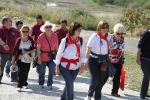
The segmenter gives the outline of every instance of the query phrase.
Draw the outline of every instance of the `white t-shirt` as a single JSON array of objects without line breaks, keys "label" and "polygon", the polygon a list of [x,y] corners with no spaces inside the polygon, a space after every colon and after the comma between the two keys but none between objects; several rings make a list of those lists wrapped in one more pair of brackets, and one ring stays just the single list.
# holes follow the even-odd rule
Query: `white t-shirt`
[{"label": "white t-shirt", "polygon": [[[101,37],[97,34],[96,33],[92,34],[92,35],[89,39],[87,45],[88,47],[92,47],[91,51],[96,54],[100,54],[104,55],[108,54],[108,46],[111,40],[112,36],[109,32],[108,34],[108,38],[107,36],[108,44],[106,40],[102,39],[99,38]],[[97,58],[97,57],[91,54],[89,55],[95,58]]]},{"label": "white t-shirt", "polygon": [[[23,40],[21,38],[20,47],[19,45],[19,50],[29,50],[32,45],[30,40],[29,40],[25,42],[21,41]],[[22,54],[19,54],[19,59],[23,58],[22,57]]]},{"label": "white t-shirt", "polygon": [[[68,45],[65,49],[66,43],[66,38],[64,38],[60,41],[62,42],[60,43],[58,51],[56,56],[56,60],[53,61],[58,65],[61,63],[61,65],[65,68],[67,67],[65,66],[69,63],[65,62],[60,62],[61,58],[63,57],[67,59],[74,59],[75,60],[79,58],[76,54],[77,50],[76,46],[74,45],[76,44],[72,44]],[[80,45],[80,59],[82,63],[86,63],[87,62],[87,58],[86,57],[84,43],[83,43],[81,47]],[[75,70],[79,68],[80,63],[78,61],[77,65],[72,63],[70,65],[69,69],[71,70]],[[81,45],[79,40],[78,44]]]}]

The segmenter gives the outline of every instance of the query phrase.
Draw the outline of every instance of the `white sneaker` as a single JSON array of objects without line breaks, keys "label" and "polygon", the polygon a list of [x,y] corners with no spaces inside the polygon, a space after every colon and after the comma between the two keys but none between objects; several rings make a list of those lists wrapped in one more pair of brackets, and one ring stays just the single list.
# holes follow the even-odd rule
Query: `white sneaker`
[{"label": "white sneaker", "polygon": [[17,91],[20,92],[21,92],[21,88],[17,88]]},{"label": "white sneaker", "polygon": [[87,96],[84,100],[91,100],[91,97]]},{"label": "white sneaker", "polygon": [[23,86],[24,89],[28,89],[28,87],[27,86]]},{"label": "white sneaker", "polygon": [[42,90],[44,87],[43,85],[39,85],[39,86]]},{"label": "white sneaker", "polygon": [[48,86],[48,90],[52,90],[52,86]]}]

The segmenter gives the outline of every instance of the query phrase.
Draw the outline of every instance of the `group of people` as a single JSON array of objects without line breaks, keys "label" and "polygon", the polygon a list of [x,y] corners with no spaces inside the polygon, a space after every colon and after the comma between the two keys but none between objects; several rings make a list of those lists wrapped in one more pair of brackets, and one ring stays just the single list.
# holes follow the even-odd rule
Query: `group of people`
[{"label": "group of people", "polygon": [[[111,95],[117,97],[121,97],[118,93],[119,88],[121,71],[124,60],[124,44],[125,46],[123,34],[125,30],[123,24],[117,23],[114,27],[114,33],[112,34],[109,33],[109,23],[104,20],[102,20],[98,23],[96,32],[93,33],[89,39],[87,45],[87,50],[85,50],[84,39],[80,35],[82,29],[82,25],[77,22],[72,22],[67,29],[67,19],[60,19],[60,24],[61,24],[59,28],[55,30],[56,25],[48,21],[44,21],[41,15],[36,15],[36,24],[30,29],[28,25],[23,25],[23,21],[17,21],[16,24],[17,28],[12,27],[12,22],[11,18],[7,16],[3,17],[2,21],[2,25],[0,28],[0,49],[1,65],[0,82],[1,83],[4,72],[4,68],[6,65],[6,76],[9,77],[10,67],[12,65],[17,65],[19,70],[16,72],[11,73],[11,82],[18,82],[18,86],[17,91],[20,92],[23,87],[27,88],[28,83],[27,81],[31,63],[32,63],[32,60],[24,60],[27,58],[32,58],[36,54],[38,59],[37,60],[38,65],[36,67],[36,71],[38,75],[39,85],[40,89],[44,88],[46,65],[49,69],[47,85],[48,90],[52,90],[53,78],[54,74],[63,76],[65,82],[65,86],[63,92],[61,96],[61,100],[74,100],[74,88],[73,84],[78,74],[81,74],[88,69],[90,74],[90,80],[89,89],[85,100],[91,100],[94,93],[94,100],[101,100],[101,91],[109,76],[110,76],[109,71],[110,68],[113,67],[115,68],[115,72],[113,75],[113,83]],[[149,80],[149,76],[144,74],[143,84],[142,82],[141,98],[145,98],[147,95]],[[138,49],[138,59],[137,61],[140,65],[140,55],[142,51],[147,50],[145,49],[149,47],[144,47],[144,50],[142,50],[143,46],[146,41],[144,40],[140,40],[138,47],[142,49]],[[148,65],[145,60],[148,60],[147,56],[144,56],[144,52],[141,60],[144,64],[143,63],[143,71],[148,74],[147,69],[144,67]],[[144,39],[148,37],[143,36]]]}]

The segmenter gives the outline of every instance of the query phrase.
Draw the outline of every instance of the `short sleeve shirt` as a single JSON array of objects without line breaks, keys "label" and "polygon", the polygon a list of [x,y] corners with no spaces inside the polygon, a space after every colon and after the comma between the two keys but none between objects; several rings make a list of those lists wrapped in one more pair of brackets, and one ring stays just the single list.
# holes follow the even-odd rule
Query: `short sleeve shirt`
[{"label": "short sleeve shirt", "polygon": [[[91,51],[96,54],[100,54],[104,55],[108,54],[108,46],[110,42],[112,35],[108,33],[108,38],[107,36],[108,43],[106,40],[102,39],[99,38],[101,37],[97,34],[96,33],[92,34],[92,35],[89,39],[87,45],[87,46],[92,47]],[[94,57],[91,53],[90,55],[93,57]]]},{"label": "short sleeve shirt", "polygon": [[122,56],[124,49],[124,37],[121,37],[120,41],[116,41],[115,37],[113,35],[112,42],[112,49],[110,49],[110,52],[109,57],[111,62],[114,63],[118,63],[118,59]]},{"label": "short sleeve shirt", "polygon": [[[46,33],[41,33],[43,34],[40,34],[37,40],[37,44],[40,44],[41,46],[41,50],[44,51],[50,51],[50,48],[47,40],[44,34]],[[52,34],[50,37],[47,37],[50,43],[51,49],[52,50],[56,50],[56,46],[58,45],[58,41],[57,34],[53,33]],[[41,53],[41,60],[44,61],[48,61],[51,59],[48,57],[48,53]]]}]

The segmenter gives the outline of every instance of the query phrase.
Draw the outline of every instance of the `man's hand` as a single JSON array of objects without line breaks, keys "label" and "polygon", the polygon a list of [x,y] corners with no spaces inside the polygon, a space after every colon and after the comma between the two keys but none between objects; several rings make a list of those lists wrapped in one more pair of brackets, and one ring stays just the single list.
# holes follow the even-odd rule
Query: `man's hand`
[{"label": "man's hand", "polygon": [[6,45],[3,45],[4,48],[7,52],[9,50],[9,46],[5,44]]},{"label": "man's hand", "polygon": [[141,63],[141,61],[139,57],[136,61],[136,62],[139,66]]}]

